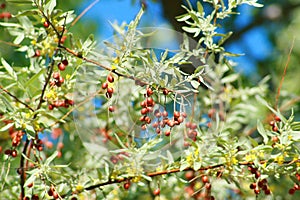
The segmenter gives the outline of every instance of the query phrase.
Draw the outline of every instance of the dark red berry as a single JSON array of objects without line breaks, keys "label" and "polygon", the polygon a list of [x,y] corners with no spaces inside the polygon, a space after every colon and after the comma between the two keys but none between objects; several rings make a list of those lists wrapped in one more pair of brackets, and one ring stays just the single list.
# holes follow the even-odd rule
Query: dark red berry
[{"label": "dark red berry", "polygon": [[166,95],[168,95],[169,94],[169,90],[165,88],[163,90],[163,94]]},{"label": "dark red berry", "polygon": [[146,108],[142,108],[141,113],[143,115],[147,114],[148,113],[148,109]]},{"label": "dark red berry", "polygon": [[174,115],[173,113],[174,118],[179,118],[180,116],[180,112],[176,111],[174,111]]},{"label": "dark red berry", "polygon": [[35,50],[35,52],[34,57],[38,57],[42,55],[41,54],[40,50],[36,49],[38,50]]},{"label": "dark red berry", "polygon": [[6,8],[6,4],[4,3],[3,2],[0,6],[1,9],[5,9]]},{"label": "dark red berry", "polygon": [[202,182],[204,183],[208,183],[209,181],[209,180],[208,176],[204,175],[203,177],[202,175]]},{"label": "dark red berry", "polygon": [[17,155],[17,151],[15,149],[11,151],[11,155],[12,157],[16,157]]},{"label": "dark red berry", "polygon": [[44,27],[47,28],[49,27],[49,22],[47,21],[46,20],[43,24]]},{"label": "dark red berry", "polygon": [[153,191],[153,195],[158,196],[160,193],[160,189],[158,188]]},{"label": "dark red berry", "polygon": [[111,112],[114,112],[115,110],[116,109],[112,106],[109,106],[108,110]]},{"label": "dark red berry", "polygon": [[256,187],[256,183],[251,183],[250,185],[250,189],[255,189]]},{"label": "dark red berry", "polygon": [[260,193],[260,189],[259,188],[255,188],[254,190],[255,194],[259,194]]},{"label": "dark red berry", "polygon": [[291,190],[290,188],[288,192],[291,196],[292,195],[295,193],[295,189],[294,188],[291,188]]},{"label": "dark red berry", "polygon": [[62,63],[60,63],[58,64],[58,68],[60,71],[64,71],[66,67],[67,66]]},{"label": "dark red berry", "polygon": [[108,82],[113,83],[114,81],[114,76],[113,78],[112,74],[108,74],[107,79]]},{"label": "dark red berry", "polygon": [[53,78],[57,80],[59,79],[60,75],[60,73],[58,72],[54,72],[53,74]]},{"label": "dark red berry", "polygon": [[4,151],[4,154],[9,155],[11,155],[11,151],[12,150],[8,149]]},{"label": "dark red berry", "polygon": [[151,88],[147,88],[147,95],[148,97],[152,95],[153,93],[152,89]]},{"label": "dark red berry", "polygon": [[273,126],[272,129],[274,132],[278,132],[278,127],[277,126]]},{"label": "dark red berry", "polygon": [[165,136],[170,136],[171,132],[172,131],[168,130],[165,132]]},{"label": "dark red berry", "polygon": [[280,122],[281,120],[279,116],[275,116],[274,119],[275,121]]},{"label": "dark red berry", "polygon": [[107,89],[108,85],[107,81],[106,83],[105,81],[102,85],[102,89]]},{"label": "dark red berry", "polygon": [[58,82],[62,84],[63,82],[64,84],[64,78],[63,77],[59,77]]},{"label": "dark red berry", "polygon": [[128,190],[130,188],[130,184],[131,183],[127,182],[124,184],[124,189]]},{"label": "dark red berry", "polygon": [[62,64],[65,64],[63,65],[68,66],[68,64],[69,64],[67,59],[63,59],[65,60],[62,60]]},{"label": "dark red berry", "polygon": [[112,87],[108,87],[110,88],[107,88],[107,92],[111,94],[113,94],[114,90]]}]

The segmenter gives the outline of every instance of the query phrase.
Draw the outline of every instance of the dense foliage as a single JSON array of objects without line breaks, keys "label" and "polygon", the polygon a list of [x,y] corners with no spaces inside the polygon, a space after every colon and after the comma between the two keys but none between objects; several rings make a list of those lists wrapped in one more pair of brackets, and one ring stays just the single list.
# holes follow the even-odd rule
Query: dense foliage
[{"label": "dense foliage", "polygon": [[[272,76],[267,75],[256,85],[246,85],[244,79],[234,69],[235,63],[230,60],[235,54],[228,52],[223,45],[233,32],[223,33],[220,25],[226,19],[237,14],[237,8],[243,4],[260,9],[261,5],[256,0],[198,1],[196,10],[189,2],[183,6],[187,13],[177,17],[177,21],[185,23],[183,34],[162,28],[137,28],[145,10],[142,7],[134,20],[127,24],[112,24],[115,34],[100,47],[92,35],[85,37],[72,31],[78,20],[72,10],[67,11],[57,8],[55,0],[8,0],[7,4],[16,6],[16,12],[0,11],[0,29],[7,34],[2,43],[14,47],[13,62],[8,62],[5,57],[1,57],[0,76],[0,129],[1,174],[0,199],[178,199],[270,199],[277,197],[288,199],[296,198],[300,180],[299,149],[300,122],[295,120],[293,106],[298,101],[296,95],[281,91],[282,78],[276,93],[267,86]],[[169,49],[162,43],[174,34],[181,43],[176,50]],[[203,8],[203,4],[210,5],[210,13]],[[193,39],[187,35],[193,33]],[[270,95],[273,101],[269,103]]]}]

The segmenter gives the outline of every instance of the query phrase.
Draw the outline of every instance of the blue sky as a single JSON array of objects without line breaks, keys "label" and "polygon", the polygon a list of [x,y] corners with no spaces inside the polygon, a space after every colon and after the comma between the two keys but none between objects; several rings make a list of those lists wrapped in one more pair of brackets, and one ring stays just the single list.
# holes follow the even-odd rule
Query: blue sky
[{"label": "blue sky", "polygon": [[[256,67],[257,61],[264,59],[272,52],[272,46],[267,37],[267,31],[262,27],[256,27],[247,33],[238,41],[226,47],[229,52],[242,54],[246,55],[232,59],[239,64],[237,70],[246,74],[252,74],[256,72]],[[130,0],[100,0],[84,17],[85,21],[90,18],[99,22],[98,35],[102,41],[112,36],[113,30],[109,22],[113,22],[117,21],[119,24],[123,22],[130,22],[135,16],[141,8],[139,0],[134,3]],[[163,16],[162,8],[160,3],[154,3],[149,0],[147,0],[147,10],[142,19],[141,26],[153,27],[154,26],[168,26],[168,21]],[[234,24],[241,28],[249,24],[252,20],[251,14],[254,9],[262,9],[260,8],[253,8],[247,5],[243,5],[238,9],[241,13]],[[81,5],[83,6],[76,11],[79,13],[94,1],[92,0]]]}]

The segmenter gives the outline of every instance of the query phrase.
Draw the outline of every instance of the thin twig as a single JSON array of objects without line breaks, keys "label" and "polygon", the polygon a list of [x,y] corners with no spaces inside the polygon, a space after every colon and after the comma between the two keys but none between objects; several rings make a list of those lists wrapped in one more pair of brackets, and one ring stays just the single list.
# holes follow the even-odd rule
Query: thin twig
[{"label": "thin twig", "polygon": [[27,108],[34,112],[34,109],[29,106],[29,105],[22,101],[17,97],[11,93],[7,90],[5,89],[0,85],[0,89],[3,91],[18,102],[25,106]]},{"label": "thin twig", "polygon": [[279,96],[280,98],[280,93],[282,86],[287,70],[287,69],[289,65],[290,59],[292,52],[292,51],[294,47],[295,38],[294,37],[289,51],[288,57],[284,68],[284,69],[281,79],[277,92],[276,97],[275,104],[275,108],[276,110],[278,106]]},{"label": "thin twig", "polygon": [[91,9],[95,4],[99,2],[99,0],[95,0],[95,1],[91,3],[88,7],[83,10],[77,18],[76,16],[76,19],[71,23],[71,27],[75,25],[79,19]]}]

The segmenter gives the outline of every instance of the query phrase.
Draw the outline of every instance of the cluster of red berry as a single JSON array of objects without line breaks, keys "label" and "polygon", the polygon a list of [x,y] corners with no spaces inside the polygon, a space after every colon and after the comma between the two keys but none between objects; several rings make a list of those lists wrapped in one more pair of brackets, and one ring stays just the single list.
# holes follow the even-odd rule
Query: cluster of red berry
[{"label": "cluster of red berry", "polygon": [[[0,14],[0,19],[8,19],[12,17],[11,13],[6,11],[5,11],[1,13]],[[5,9],[6,8],[6,4],[4,3],[3,2],[0,6],[0,9]]]},{"label": "cluster of red berry", "polygon": [[54,72],[52,76],[54,80],[50,81],[50,86],[53,86],[51,87],[55,86],[59,87],[64,83],[64,79],[60,74],[59,72]]},{"label": "cluster of red berry", "polygon": [[269,122],[269,123],[272,128],[272,129],[274,132],[278,132],[279,131],[278,126],[278,124],[276,123],[281,122],[281,120],[279,116],[275,116],[274,118],[275,119]]},{"label": "cluster of red berry", "polygon": [[116,154],[118,155],[114,155],[110,157],[110,161],[114,164],[115,164],[119,161],[124,160],[124,157],[129,157],[129,154],[126,152],[122,152],[120,153]]},{"label": "cluster of red berry", "polygon": [[19,154],[18,153],[16,149],[17,145],[18,147],[20,143],[24,134],[24,132],[20,130],[19,130],[17,131],[16,131],[11,134],[12,142],[12,148],[14,149],[8,149],[4,151],[6,152],[3,152],[7,155],[11,155],[9,156],[15,157]]},{"label": "cluster of red berry", "polygon": [[186,128],[188,129],[187,136],[194,141],[198,140],[197,139],[197,137],[198,133],[196,129],[197,129],[197,125],[196,123],[188,122],[186,124]]},{"label": "cluster of red berry", "polygon": [[67,107],[72,106],[74,105],[74,101],[70,99],[67,99],[63,100],[57,100],[48,105],[48,109],[50,110],[54,110],[52,109],[62,107],[69,108]]},{"label": "cluster of red berry", "polygon": [[142,126],[142,130],[146,130],[147,126],[147,124],[150,124],[152,120],[151,119],[149,115],[149,113],[153,112],[153,108],[155,104],[155,103],[152,97],[151,96],[153,95],[153,91],[149,86],[146,91],[146,96],[145,94],[146,99],[140,103],[141,107],[142,107],[141,111],[140,111],[143,116],[140,117],[140,121],[143,122]]},{"label": "cluster of red berry", "polygon": [[53,197],[54,199],[58,199],[59,197],[59,195],[56,191],[53,185],[51,185],[48,191],[48,195]]},{"label": "cluster of red berry", "polygon": [[248,166],[248,170],[253,174],[258,181],[257,181],[253,183],[251,183],[249,187],[253,190],[255,194],[259,194],[261,190],[263,190],[266,196],[267,195],[271,194],[271,192],[269,188],[267,183],[267,179],[263,179],[259,180],[260,176],[261,178],[261,174],[258,170],[258,169],[251,166]]},{"label": "cluster of red berry", "polygon": [[[293,188],[289,189],[288,193],[291,195],[293,195],[296,191],[300,190],[300,188],[299,184],[295,183],[294,184]],[[296,175],[295,175],[298,181],[300,181],[300,174],[296,173]]]},{"label": "cluster of red berry", "polygon": [[190,196],[195,198],[193,199],[199,199],[212,200],[216,199],[212,196],[211,195],[211,189],[212,185],[211,184],[208,176],[206,175],[202,175],[201,177],[201,181],[205,190],[204,192],[195,193],[195,188],[197,177],[196,179],[195,172],[193,171],[189,171],[185,173],[185,178],[190,181],[189,187],[188,185],[185,189],[185,190],[189,195]]}]

